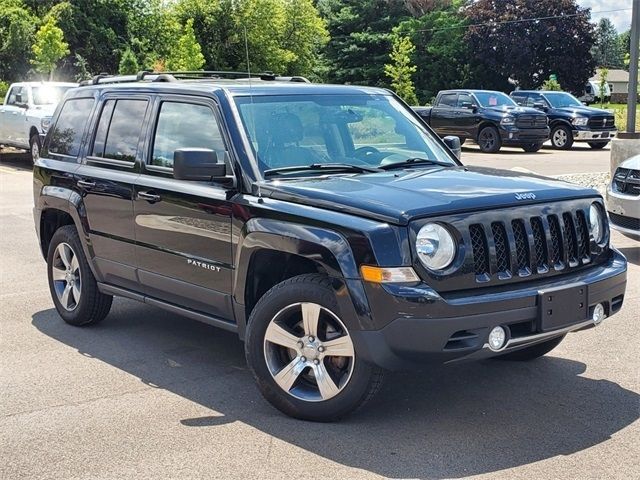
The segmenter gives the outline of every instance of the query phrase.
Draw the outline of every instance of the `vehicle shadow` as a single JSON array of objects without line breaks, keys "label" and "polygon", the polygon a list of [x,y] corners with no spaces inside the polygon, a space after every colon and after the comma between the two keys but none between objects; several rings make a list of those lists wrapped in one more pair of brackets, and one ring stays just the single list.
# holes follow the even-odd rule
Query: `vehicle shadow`
[{"label": "vehicle shadow", "polygon": [[[552,151],[546,151],[544,147],[536,152],[526,152],[519,147],[503,146],[498,152],[492,153],[485,153],[489,156],[494,155],[500,156],[501,155],[542,155],[556,153]],[[467,146],[466,144],[460,148],[462,152],[477,153],[482,153],[479,147],[475,145],[471,146]]]},{"label": "vehicle shadow", "polygon": [[338,463],[393,478],[458,478],[506,469],[584,450],[605,441],[638,418],[639,395],[607,380],[597,380],[580,376],[587,369],[583,363],[550,356],[527,364],[494,361],[445,367],[432,371],[392,374],[377,398],[365,408],[339,423],[328,424],[304,423],[284,416],[269,406],[261,397],[245,364],[242,344],[233,334],[124,299],[116,299],[110,316],[101,324],[88,328],[75,328],[64,324],[53,308],[33,315],[32,323],[40,332],[77,350],[80,354],[98,359],[139,378],[145,384],[164,389],[214,410],[210,416],[181,419],[181,424],[188,427],[209,429],[212,436],[220,425],[240,421],[294,445]]},{"label": "vehicle shadow", "polygon": [[19,170],[32,170],[33,167],[30,154],[27,152],[16,150],[10,149],[12,150],[0,150],[0,166],[2,166]]},{"label": "vehicle shadow", "polygon": [[636,246],[628,247],[622,247],[617,249],[626,257],[628,262],[640,266],[640,242]]}]

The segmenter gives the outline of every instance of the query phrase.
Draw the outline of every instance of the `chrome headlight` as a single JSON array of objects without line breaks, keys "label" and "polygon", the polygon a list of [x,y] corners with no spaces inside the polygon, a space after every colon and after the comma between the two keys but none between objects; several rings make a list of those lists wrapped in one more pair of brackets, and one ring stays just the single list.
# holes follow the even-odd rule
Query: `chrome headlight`
[{"label": "chrome headlight", "polygon": [[418,257],[423,265],[430,270],[442,270],[451,265],[455,257],[457,249],[456,241],[446,228],[439,224],[435,223],[428,223],[419,230],[416,240],[416,249]]},{"label": "chrome headlight", "polygon": [[48,129],[50,128],[51,122],[52,117],[43,117],[41,120],[41,128],[43,132],[43,133],[47,133]]},{"label": "chrome headlight", "polygon": [[503,125],[511,125],[515,124],[515,117],[511,116],[506,116],[502,118],[500,122]]},{"label": "chrome headlight", "polygon": [[588,123],[589,118],[587,117],[577,117],[572,119],[572,124],[576,126],[586,126]]},{"label": "chrome headlight", "polygon": [[590,234],[593,239],[597,244],[601,243],[604,237],[605,230],[604,225],[604,220],[602,212],[600,208],[597,203],[592,203],[589,210],[589,226]]}]

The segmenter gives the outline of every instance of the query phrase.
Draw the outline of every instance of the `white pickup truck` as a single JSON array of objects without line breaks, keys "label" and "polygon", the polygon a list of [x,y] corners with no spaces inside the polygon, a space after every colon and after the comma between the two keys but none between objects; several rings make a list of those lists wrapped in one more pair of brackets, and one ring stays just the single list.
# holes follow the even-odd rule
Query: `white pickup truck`
[{"label": "white pickup truck", "polygon": [[24,82],[11,84],[4,100],[4,104],[0,104],[0,145],[4,145],[22,149],[29,149],[33,161],[39,157],[40,145],[40,134],[46,133],[50,119],[59,101],[68,89],[76,87],[77,83],[49,82]]}]

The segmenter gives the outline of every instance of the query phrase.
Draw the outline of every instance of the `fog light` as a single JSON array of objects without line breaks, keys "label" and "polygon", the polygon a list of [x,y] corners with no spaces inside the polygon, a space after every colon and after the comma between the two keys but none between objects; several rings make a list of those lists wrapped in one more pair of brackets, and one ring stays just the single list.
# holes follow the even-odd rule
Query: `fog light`
[{"label": "fog light", "polygon": [[501,349],[505,345],[507,336],[504,327],[498,326],[492,329],[489,335],[488,343],[491,350],[496,351]]},{"label": "fog light", "polygon": [[606,316],[604,306],[600,303],[594,307],[594,309],[592,317],[593,320],[596,325],[602,322]]}]

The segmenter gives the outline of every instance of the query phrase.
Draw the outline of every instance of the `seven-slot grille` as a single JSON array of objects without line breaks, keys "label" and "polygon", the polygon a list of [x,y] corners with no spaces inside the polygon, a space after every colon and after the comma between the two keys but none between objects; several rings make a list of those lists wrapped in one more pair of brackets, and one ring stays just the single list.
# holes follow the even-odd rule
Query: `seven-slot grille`
[{"label": "seven-slot grille", "polygon": [[543,128],[547,127],[547,117],[544,115],[519,115],[516,119],[516,126],[520,128]]},{"label": "seven-slot grille", "polygon": [[610,129],[614,128],[615,118],[611,115],[606,116],[602,115],[603,116],[594,116],[590,118],[588,122],[588,126],[593,129]]},{"label": "seven-slot grille", "polygon": [[585,211],[581,209],[572,210],[512,219],[508,221],[495,221],[487,225],[475,223],[469,226],[476,281],[487,281],[495,274],[500,280],[514,276],[525,277],[533,273],[544,274],[551,270],[558,271],[586,264],[591,261],[589,228]]},{"label": "seven-slot grille", "polygon": [[632,196],[640,196],[640,170],[635,170],[623,168],[618,168],[615,173],[613,183],[614,191]]}]

